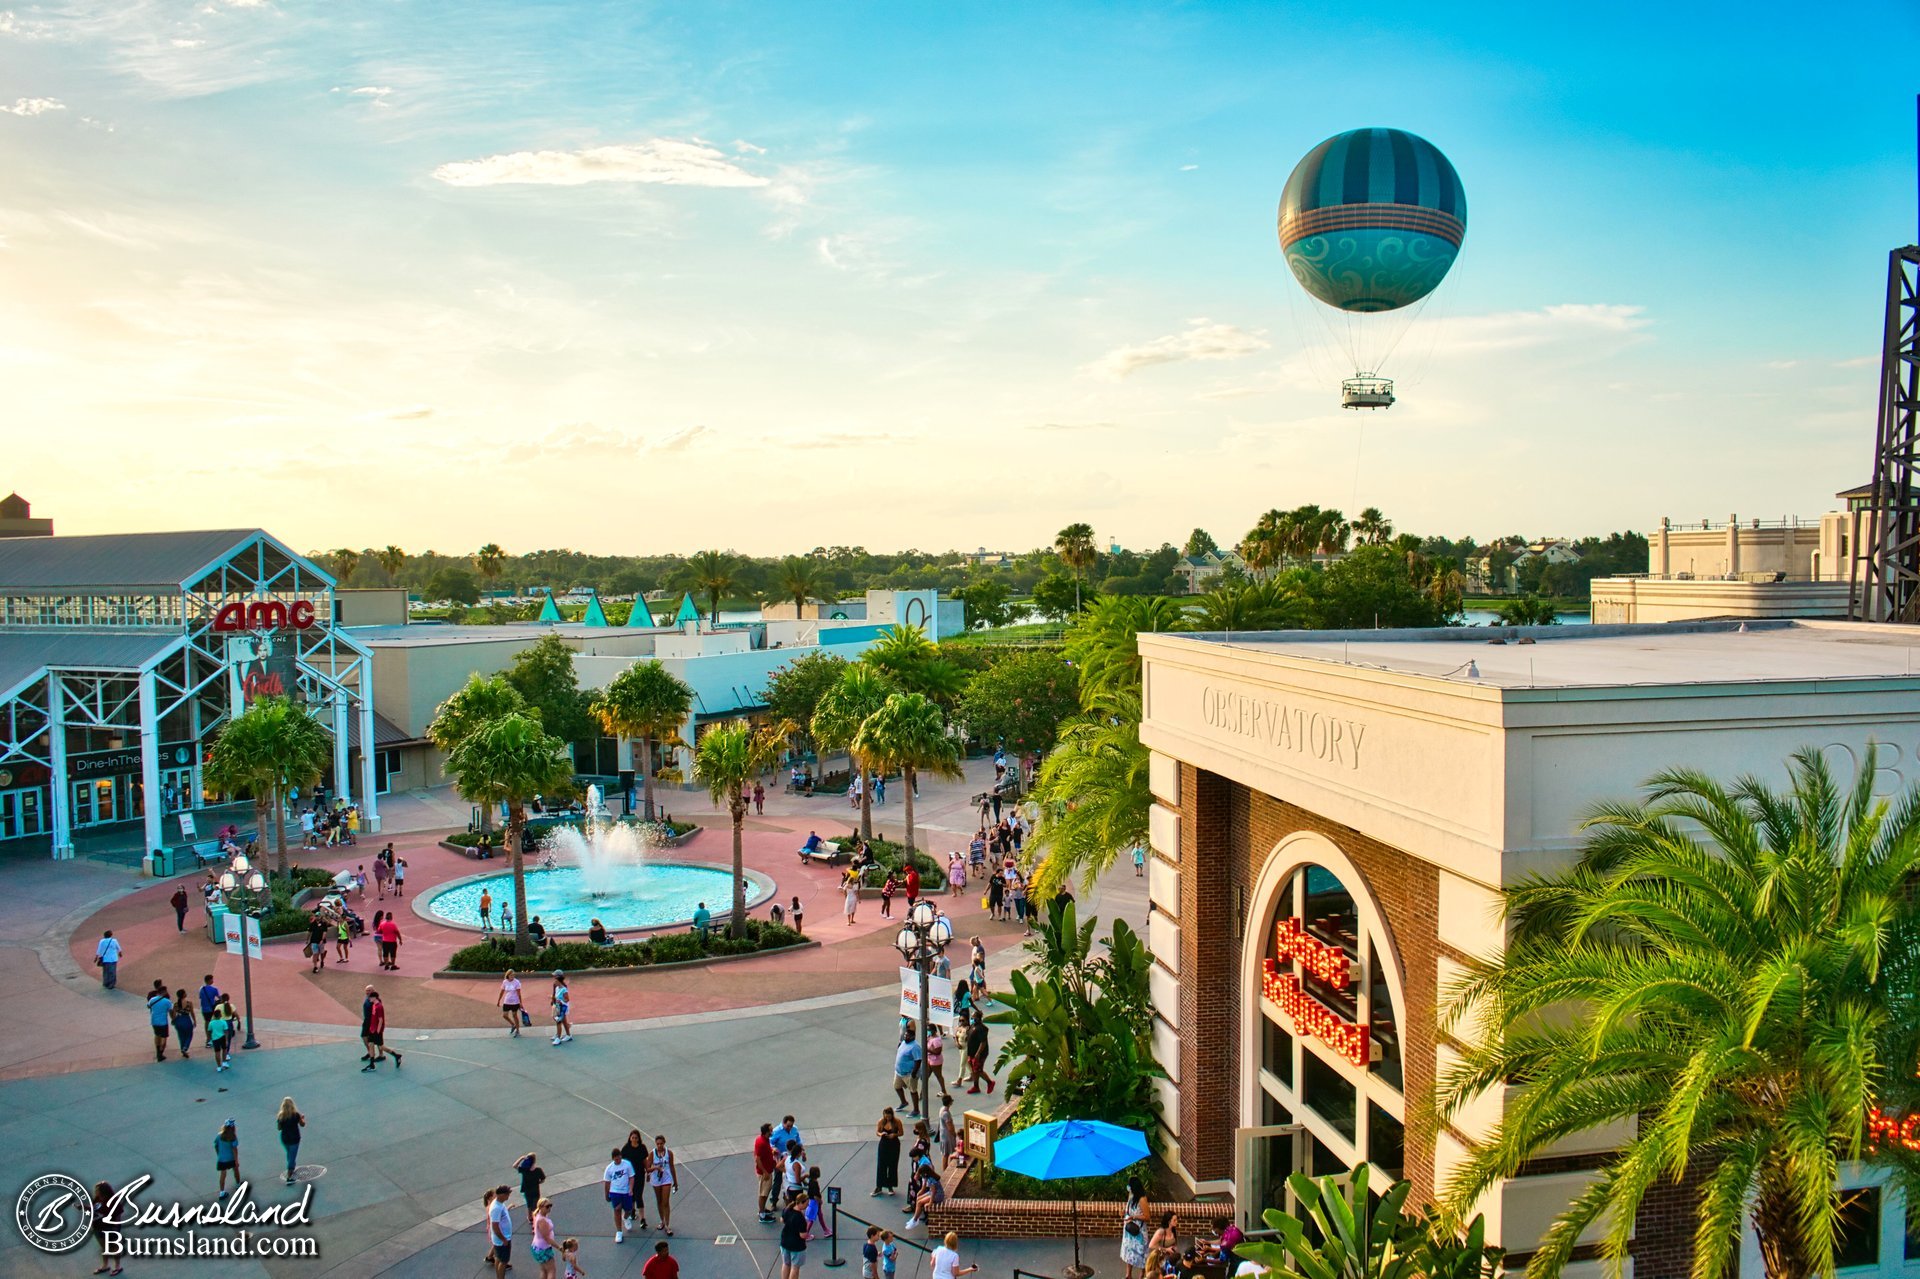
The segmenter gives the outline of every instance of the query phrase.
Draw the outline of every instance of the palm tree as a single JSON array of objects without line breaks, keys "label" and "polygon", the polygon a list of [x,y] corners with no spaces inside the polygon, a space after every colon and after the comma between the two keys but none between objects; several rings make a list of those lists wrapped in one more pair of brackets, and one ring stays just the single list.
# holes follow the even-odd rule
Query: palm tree
[{"label": "palm tree", "polygon": [[852,747],[882,770],[899,769],[903,776],[905,843],[910,855],[915,849],[914,792],[920,773],[953,780],[962,776],[959,742],[950,734],[942,709],[919,692],[897,692],[888,697],[882,706],[865,719],[857,733]]},{"label": "palm tree", "polygon": [[524,854],[527,802],[537,795],[558,789],[569,782],[574,772],[564,741],[543,731],[537,714],[517,710],[478,726],[458,743],[446,760],[446,769],[463,798],[487,807],[504,802],[508,812],[508,841],[514,892],[515,954],[524,958],[533,952],[527,932]]},{"label": "palm tree", "polygon": [[696,592],[708,596],[710,624],[716,626],[720,604],[724,596],[733,589],[743,565],[741,559],[730,551],[706,550],[697,553],[686,561],[682,571]]},{"label": "palm tree", "polygon": [[743,826],[748,807],[747,795],[753,782],[777,762],[784,746],[780,733],[758,730],[743,720],[714,727],[700,737],[695,750],[694,773],[706,786],[715,805],[725,804],[731,817],[733,897],[731,935],[738,939],[745,936],[746,908],[743,863]]},{"label": "palm tree", "polygon": [[397,585],[399,573],[406,564],[407,554],[403,549],[396,545],[389,544],[375,554],[376,561],[388,576],[390,583]]},{"label": "palm tree", "polygon": [[1088,887],[1111,865],[1118,853],[1146,842],[1152,798],[1149,782],[1149,753],[1139,740],[1141,705],[1137,689],[1112,696],[1104,710],[1091,712],[1064,725],[1054,748],[1041,763],[1033,797],[1043,816],[1027,846],[1028,856],[1037,859],[1033,890],[1042,899],[1050,897],[1078,871]]},{"label": "palm tree", "polygon": [[595,715],[610,735],[632,737],[640,753],[640,770],[644,779],[644,815],[649,822],[654,816],[654,775],[651,746],[652,738],[671,738],[690,713],[693,695],[691,688],[670,672],[656,659],[629,665],[606,686],[593,705]]},{"label": "palm tree", "polygon": [[1311,526],[1312,545],[1309,552],[1329,557],[1346,553],[1352,527],[1337,508],[1319,511]]},{"label": "palm tree", "polygon": [[330,563],[338,585],[345,586],[350,580],[362,557],[360,553],[349,548],[343,547],[329,552],[327,557]]},{"label": "palm tree", "polygon": [[1190,629],[1185,606],[1174,598],[1162,596],[1102,596],[1068,629],[1065,639],[1066,655],[1080,671],[1080,698],[1083,710],[1109,704],[1114,696],[1131,692],[1138,698],[1142,677],[1137,635]]},{"label": "palm tree", "polygon": [[897,689],[920,693],[946,705],[959,696],[966,684],[966,674],[959,666],[942,656],[938,647],[927,637],[923,628],[909,623],[895,623],[858,659],[882,671]]},{"label": "palm tree", "polygon": [[1637,1207],[1652,1184],[1703,1166],[1691,1273],[1699,1279],[1726,1274],[1750,1212],[1766,1275],[1781,1279],[1833,1274],[1835,1235],[1852,1196],[1836,1190],[1837,1161],[1860,1157],[1875,1098],[1912,1092],[1920,1013],[1920,786],[1889,803],[1873,797],[1879,768],[1871,751],[1844,792],[1816,747],[1792,755],[1784,794],[1749,776],[1728,787],[1690,768],[1654,776],[1643,801],[1605,805],[1586,823],[1591,833],[1573,869],[1508,889],[1509,941],[1501,958],[1479,963],[1448,996],[1447,1027],[1472,1019],[1483,1034],[1438,1084],[1438,1111],[1449,1118],[1489,1087],[1505,1086],[1509,1097],[1502,1122],[1444,1187],[1444,1202],[1458,1210],[1567,1136],[1626,1120],[1635,1132],[1549,1230],[1527,1271],[1538,1279],[1559,1275],[1585,1229],[1602,1224],[1602,1253],[1619,1264],[1627,1255]]},{"label": "palm tree", "polygon": [[827,580],[822,563],[813,556],[790,555],[781,560],[779,579],[783,599],[791,599],[796,607],[796,617],[803,616],[806,605],[827,590]]},{"label": "palm tree", "polygon": [[1240,556],[1256,577],[1263,577],[1291,552],[1289,516],[1277,509],[1271,509],[1259,517],[1252,529],[1243,538],[1239,547]]},{"label": "palm tree", "polygon": [[333,736],[293,701],[279,696],[259,699],[227,724],[212,746],[205,769],[206,780],[214,789],[231,794],[248,794],[254,799],[257,822],[264,838],[271,814],[277,874],[288,874],[283,803],[287,794],[318,782],[333,759]]},{"label": "palm tree", "polygon": [[498,544],[490,542],[480,547],[473,557],[476,568],[485,582],[491,585],[503,574],[505,553]]},{"label": "palm tree", "polygon": [[839,683],[821,695],[808,730],[823,751],[844,749],[848,751],[850,768],[857,770],[861,782],[860,815],[862,837],[871,839],[872,833],[871,806],[872,799],[871,763],[853,746],[861,727],[869,716],[879,709],[895,689],[885,674],[874,666],[856,662],[849,665],[842,673]]},{"label": "palm tree", "polygon": [[[440,704],[426,730],[426,735],[442,753],[444,770],[446,760],[460,743],[480,728],[513,713],[525,713],[539,719],[538,710],[528,707],[520,692],[502,675],[484,677],[475,672],[466,684]],[[490,835],[493,829],[493,804],[484,804],[479,807],[482,836]]]},{"label": "palm tree", "polygon": [[1370,506],[1364,509],[1353,523],[1352,530],[1365,545],[1386,545],[1393,537],[1393,525],[1379,508]]},{"label": "palm tree", "polygon": [[1224,586],[1197,598],[1191,624],[1197,629],[1209,631],[1243,631],[1299,628],[1309,625],[1311,613],[1308,603],[1277,580]]},{"label": "palm tree", "polygon": [[1080,606],[1080,584],[1083,571],[1095,562],[1094,531],[1087,523],[1073,523],[1062,529],[1057,536],[1054,545],[1061,561],[1074,573],[1076,589],[1076,614]]}]

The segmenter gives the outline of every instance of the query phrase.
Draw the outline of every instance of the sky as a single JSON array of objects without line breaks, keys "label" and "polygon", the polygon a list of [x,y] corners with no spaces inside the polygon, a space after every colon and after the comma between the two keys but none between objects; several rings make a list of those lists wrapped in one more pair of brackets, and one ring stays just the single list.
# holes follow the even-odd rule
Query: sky
[{"label": "sky", "polygon": [[[1229,542],[1271,506],[1382,507],[1403,530],[1459,535],[1596,533],[1678,519],[1816,516],[1864,476],[1871,448],[1887,250],[1915,239],[1915,91],[1886,50],[1915,48],[1920,5],[1857,3],[1817,24],[1782,4],[1461,5],[584,3],[480,0],[0,0],[0,478],[65,533],[261,525],[294,545],[660,553],[718,546],[767,555],[825,546],[1027,549],[1078,520],[1119,544],[1146,549],[1202,526]],[[1277,198],[1296,160],[1326,136],[1362,125],[1411,129],[1450,155],[1468,192],[1462,256],[1428,306],[1363,333],[1401,397],[1386,413],[1341,411],[1337,384],[1355,368],[1348,330],[1290,279],[1273,230]]]}]

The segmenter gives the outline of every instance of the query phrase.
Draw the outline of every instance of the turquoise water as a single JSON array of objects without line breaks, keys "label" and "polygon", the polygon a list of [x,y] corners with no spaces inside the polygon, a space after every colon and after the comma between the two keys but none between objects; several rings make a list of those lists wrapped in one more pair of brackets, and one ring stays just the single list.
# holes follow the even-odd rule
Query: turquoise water
[{"label": "turquoise water", "polygon": [[[659,927],[689,921],[702,900],[716,917],[727,915],[732,903],[731,873],[717,868],[674,863],[651,863],[609,872],[616,888],[596,899],[587,892],[579,867],[529,868],[525,873],[528,919],[538,915],[549,933],[584,933],[596,917],[611,931]],[[486,876],[442,891],[431,898],[426,907],[434,917],[456,925],[479,927],[479,900],[483,890],[491,892],[496,927],[502,917],[503,905],[514,897],[511,871]],[[772,884],[749,872],[747,900],[749,907],[771,895]]]}]

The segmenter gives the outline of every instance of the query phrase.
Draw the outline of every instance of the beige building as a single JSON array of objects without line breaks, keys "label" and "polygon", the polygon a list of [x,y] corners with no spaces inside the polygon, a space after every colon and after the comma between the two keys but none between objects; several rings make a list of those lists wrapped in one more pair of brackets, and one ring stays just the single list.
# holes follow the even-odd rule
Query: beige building
[{"label": "beige building", "polygon": [[1649,542],[1649,565],[1646,575],[1596,579],[1591,585],[1592,619],[1595,623],[1645,623],[1720,618],[1845,618],[1849,607],[1850,549],[1857,534],[1859,490],[1839,494],[1849,507],[1812,520],[1789,517],[1773,522],[1730,516],[1726,522],[1703,520],[1682,526],[1665,517]]},{"label": "beige building", "polygon": [[[1168,1161],[1194,1189],[1231,1191],[1250,1219],[1275,1202],[1288,1171],[1339,1172],[1364,1161],[1428,1199],[1500,1117],[1504,1099],[1496,1092],[1435,1133],[1417,1120],[1439,1073],[1457,1059],[1460,1044],[1436,1028],[1435,1007],[1467,961],[1501,948],[1500,889],[1521,877],[1565,865],[1579,845],[1578,823],[1596,802],[1631,796],[1651,772],[1681,762],[1719,776],[1784,777],[1783,760],[1799,746],[1823,747],[1844,771],[1878,741],[1883,789],[1920,779],[1920,678],[1912,666],[1913,629],[1824,622],[1528,629],[1535,642],[1493,645],[1457,630],[1239,635],[1141,635],[1147,712],[1140,735],[1151,751],[1150,946]],[[1480,1205],[1511,1269],[1535,1249],[1549,1221],[1590,1183],[1621,1132],[1597,1131],[1571,1137],[1533,1174],[1502,1182]],[[1632,1273],[1640,1279],[1679,1279],[1690,1265],[1689,1215],[1675,1190],[1659,1189],[1637,1221]],[[1872,1190],[1869,1244],[1897,1270],[1904,1259],[1904,1196],[1884,1185]],[[1759,1275],[1757,1243],[1749,1236],[1741,1275]],[[1581,1259],[1567,1274],[1598,1277],[1602,1263]],[[1849,1166],[1845,1185],[1868,1185],[1873,1176]]]}]

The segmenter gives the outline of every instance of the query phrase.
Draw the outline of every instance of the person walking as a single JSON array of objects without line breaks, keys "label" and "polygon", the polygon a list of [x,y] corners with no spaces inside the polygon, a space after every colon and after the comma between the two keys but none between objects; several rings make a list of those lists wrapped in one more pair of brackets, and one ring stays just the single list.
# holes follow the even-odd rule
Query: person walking
[{"label": "person walking", "polygon": [[987,894],[988,902],[988,911],[990,919],[997,921],[1002,919],[1005,888],[1004,881],[1000,875],[995,874],[990,877]]},{"label": "person walking", "polygon": [[752,797],[756,816],[764,815],[765,786],[760,782],[756,781],[753,788]]},{"label": "person walking", "polygon": [[1144,846],[1137,844],[1132,848],[1132,857],[1136,877],[1144,877],[1145,871],[1145,855]]},{"label": "person walking", "polygon": [[367,999],[363,1009],[365,1022],[363,1037],[369,1050],[369,1059],[363,1070],[367,1072],[374,1071],[379,1063],[391,1055],[396,1070],[403,1068],[402,1055],[398,1050],[388,1049],[384,1043],[384,1032],[386,1028],[386,1011],[379,992],[368,986],[366,993]]},{"label": "person walking", "polygon": [[614,1224],[613,1242],[617,1245],[623,1242],[625,1233],[634,1210],[634,1185],[636,1173],[634,1166],[623,1155],[620,1149],[613,1149],[610,1162],[603,1171],[603,1192],[612,1213]]},{"label": "person walking", "polygon": [[845,922],[849,927],[855,923],[860,891],[860,871],[850,868],[843,875],[844,904]]},{"label": "person walking", "polygon": [[551,1218],[553,1203],[550,1198],[541,1198],[530,1213],[529,1241],[531,1258],[539,1265],[539,1279],[556,1279],[556,1263],[558,1252],[558,1244]]},{"label": "person walking", "polygon": [[328,944],[326,923],[319,912],[315,912],[308,920],[306,951],[311,961],[310,971],[314,973],[323,972],[326,963]]},{"label": "person walking", "polygon": [[963,896],[966,886],[966,863],[960,852],[956,849],[950,853],[947,868],[949,892],[950,897],[957,898]]},{"label": "person walking", "polygon": [[909,1117],[920,1117],[916,1104],[918,1071],[923,1058],[922,1049],[916,1040],[913,1025],[903,1026],[900,1040],[895,1049],[894,1066],[894,1085],[898,1101]]},{"label": "person walking", "polygon": [[1126,1268],[1125,1279],[1134,1279],[1135,1268],[1143,1269],[1143,1279],[1159,1279],[1159,1276],[1146,1276],[1144,1272],[1147,1256],[1146,1193],[1143,1181],[1137,1174],[1128,1178],[1126,1203],[1123,1212],[1120,1257]]},{"label": "person walking", "polygon": [[173,1001],[163,983],[156,979],[146,1001],[150,1017],[150,1026],[154,1038],[155,1062],[166,1061],[166,1049],[170,1032],[170,1018]]},{"label": "person walking", "polygon": [[671,1199],[678,1186],[674,1155],[663,1134],[656,1134],[648,1168],[647,1181],[652,1190],[662,1232],[667,1237],[672,1237],[671,1218]]},{"label": "person walking", "polygon": [[933,1250],[931,1261],[931,1279],[957,1279],[977,1272],[980,1268],[977,1264],[963,1266],[958,1252],[959,1238],[957,1232],[946,1232],[941,1246]]},{"label": "person walking", "polygon": [[629,1229],[645,1230],[649,1227],[645,1214],[645,1197],[638,1193],[638,1187],[642,1184],[647,1166],[649,1147],[638,1128],[630,1128],[618,1154],[635,1170],[632,1182],[634,1188],[635,1206],[629,1212],[629,1218],[638,1222]]},{"label": "person walking", "polygon": [[233,1174],[236,1189],[243,1183],[239,1165],[238,1141],[236,1120],[229,1116],[213,1141],[219,1185],[219,1199],[224,1201],[230,1194],[226,1184],[228,1172]]},{"label": "person walking", "polygon": [[663,1239],[656,1242],[653,1256],[648,1259],[641,1271],[641,1279],[679,1279],[680,1269],[678,1261],[670,1255],[670,1244]]},{"label": "person walking", "polygon": [[542,1198],[542,1186],[548,1174],[538,1165],[536,1152],[530,1151],[515,1162],[513,1166],[520,1179],[520,1190],[529,1215],[529,1224]]},{"label": "person walking", "polygon": [[169,1013],[178,1044],[181,1060],[189,1060],[189,1052],[196,1028],[195,1009],[184,986],[176,994]]},{"label": "person walking", "polygon": [[189,896],[183,884],[178,886],[169,899],[176,914],[176,925],[177,931],[184,932],[184,923],[189,903]]},{"label": "person walking", "polygon": [[996,1082],[985,1070],[989,1046],[987,1029],[983,1012],[976,1008],[966,1032],[965,1047],[967,1069],[970,1085],[967,1090],[971,1095],[980,1093],[980,1080],[986,1079],[988,1095],[993,1092]]},{"label": "person walking", "polygon": [[504,1279],[511,1263],[512,1234],[513,1230],[510,1206],[510,1188],[503,1183],[495,1188],[493,1201],[488,1209],[488,1230],[492,1262],[496,1279]]},{"label": "person walking", "polygon": [[231,1024],[226,1017],[225,1012],[227,1005],[223,998],[219,998],[205,1019],[208,1044],[213,1053],[217,1073],[226,1071],[230,1066],[227,1059],[230,1041]]},{"label": "person walking", "polygon": [[549,997],[555,1024],[555,1031],[552,1042],[555,1047],[572,1040],[570,1017],[570,992],[565,972],[556,969],[553,974],[553,986]]},{"label": "person walking", "polygon": [[899,1163],[904,1126],[893,1107],[885,1107],[876,1127],[876,1163],[875,1186],[871,1194],[876,1197],[897,1194]]},{"label": "person walking", "polygon": [[384,858],[376,856],[372,873],[376,888],[377,899],[384,900],[386,895],[386,883],[391,872]]},{"label": "person walking", "polygon": [[754,1169],[757,1177],[756,1215],[758,1220],[763,1223],[775,1220],[770,1208],[779,1170],[779,1162],[771,1144],[772,1124],[763,1122],[753,1144]]},{"label": "person walking", "polygon": [[110,1183],[102,1181],[94,1184],[91,1197],[91,1232],[100,1251],[101,1264],[91,1273],[98,1275],[118,1276],[124,1272],[117,1258],[108,1256],[107,1218],[109,1205],[115,1193],[114,1189]]},{"label": "person walking", "polygon": [[375,927],[375,931],[381,956],[381,967],[391,971],[397,971],[397,950],[403,939],[397,923],[397,916],[389,914],[386,919]]},{"label": "person walking", "polygon": [[799,1279],[805,1263],[807,1222],[804,1210],[805,1193],[796,1193],[788,1197],[781,1214],[781,1228],[779,1246],[782,1279]]},{"label": "person walking", "polygon": [[924,1067],[930,1078],[938,1083],[940,1092],[945,1093],[947,1089],[947,1083],[944,1076],[944,1037],[937,1023],[930,1023],[924,1051]]},{"label": "person walking", "polygon": [[286,1155],[285,1184],[294,1184],[298,1163],[297,1159],[306,1120],[291,1097],[283,1097],[276,1115],[276,1127]]},{"label": "person walking", "polygon": [[407,861],[402,858],[395,861],[393,867],[393,884],[395,897],[400,897],[404,895],[404,886],[407,869]]},{"label": "person walking", "polygon": [[510,1037],[520,1038],[522,1018],[522,984],[513,970],[509,969],[504,974],[496,1001],[503,1019],[509,1028]]},{"label": "person walking", "polygon": [[904,891],[906,904],[910,912],[921,891],[921,879],[916,863],[910,860],[905,870]]},{"label": "person walking", "polygon": [[343,909],[337,920],[335,927],[336,961],[340,963],[349,962],[352,935],[350,922]]},{"label": "person walking", "polygon": [[112,930],[104,930],[101,940],[96,947],[95,964],[101,971],[101,985],[108,990],[114,990],[117,985],[117,971],[122,953],[121,944],[114,936]]},{"label": "person walking", "polygon": [[492,928],[492,920],[491,920],[493,901],[490,890],[483,889],[479,902],[479,910],[483,934],[490,932]]}]

